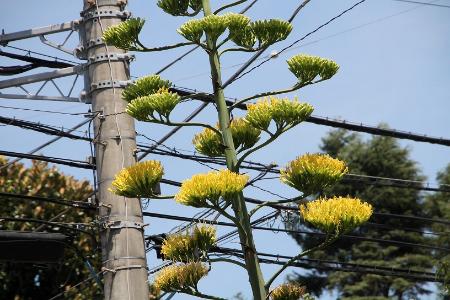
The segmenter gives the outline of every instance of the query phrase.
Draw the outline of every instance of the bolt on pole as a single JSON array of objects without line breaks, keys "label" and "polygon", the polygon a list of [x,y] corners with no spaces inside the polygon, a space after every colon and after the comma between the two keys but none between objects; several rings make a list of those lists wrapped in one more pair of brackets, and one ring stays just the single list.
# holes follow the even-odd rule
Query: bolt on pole
[{"label": "bolt on pole", "polygon": [[136,147],[134,120],[124,112],[127,104],[121,99],[121,93],[130,78],[129,69],[129,61],[131,56],[112,46],[106,46],[102,40],[102,34],[108,27],[118,24],[129,16],[125,9],[126,0],[83,0],[82,23],[80,31],[84,55],[88,62],[85,77],[85,95],[92,104],[93,112],[98,114],[94,121],[96,163],[98,182],[98,194],[100,229],[102,253],[102,260],[104,275],[104,299],[111,300],[147,300],[149,296],[148,287],[142,209],[140,200],[126,198],[112,194],[109,189],[116,174],[123,168],[136,163],[135,151]]}]

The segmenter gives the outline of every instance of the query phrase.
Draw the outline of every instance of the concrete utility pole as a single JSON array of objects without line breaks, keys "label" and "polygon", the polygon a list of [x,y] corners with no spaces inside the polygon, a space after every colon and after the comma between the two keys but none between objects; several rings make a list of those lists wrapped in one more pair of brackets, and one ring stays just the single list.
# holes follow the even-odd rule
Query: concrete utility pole
[{"label": "concrete utility pole", "polygon": [[124,112],[126,104],[121,98],[121,93],[129,78],[129,63],[130,55],[119,49],[104,44],[101,38],[104,31],[109,27],[119,23],[129,16],[125,10],[126,0],[83,0],[83,27],[80,32],[83,42],[84,52],[88,61],[87,73],[85,77],[85,88],[87,96],[92,102],[93,112],[101,112],[94,120],[96,163],[98,178],[98,200],[100,205],[99,216],[102,225],[101,238],[105,299],[112,300],[147,300],[149,296],[148,290],[143,221],[141,204],[139,199],[129,199],[112,194],[109,190],[112,181],[117,173],[123,168],[136,163],[135,151],[136,146],[134,120]]}]

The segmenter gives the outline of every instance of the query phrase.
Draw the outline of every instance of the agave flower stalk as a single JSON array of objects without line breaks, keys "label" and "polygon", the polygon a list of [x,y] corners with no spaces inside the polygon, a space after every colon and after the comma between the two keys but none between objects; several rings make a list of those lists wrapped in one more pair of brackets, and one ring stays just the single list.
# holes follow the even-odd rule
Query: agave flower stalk
[{"label": "agave flower stalk", "polygon": [[[237,155],[231,131],[229,127],[230,121],[230,114],[226,103],[222,84],[220,59],[216,43],[213,38],[206,34],[207,45],[210,50],[208,53],[210,62],[211,74],[215,102],[218,110],[219,124],[219,128],[222,134],[223,143],[225,147],[224,150],[228,169],[232,171],[238,172],[237,165]],[[231,200],[236,220],[242,225],[238,229],[240,240],[245,257],[245,261],[254,299],[266,299],[266,290],[264,286],[264,281],[259,262],[255,247],[252,231],[250,224],[250,220],[245,202],[242,192]],[[202,0],[203,9],[205,17],[212,15],[211,8],[209,0]]]}]

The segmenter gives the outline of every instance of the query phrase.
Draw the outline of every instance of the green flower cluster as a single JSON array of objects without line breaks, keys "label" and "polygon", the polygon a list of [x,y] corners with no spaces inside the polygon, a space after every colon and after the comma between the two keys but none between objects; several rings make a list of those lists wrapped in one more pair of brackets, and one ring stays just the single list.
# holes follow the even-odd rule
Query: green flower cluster
[{"label": "green flower cluster", "polygon": [[145,198],[150,198],[155,195],[154,190],[156,184],[161,180],[164,173],[164,169],[159,161],[151,160],[138,163],[127,168],[122,169],[116,176],[112,184],[110,191],[117,195],[124,196],[130,198],[140,197]]},{"label": "green flower cluster", "polygon": [[213,41],[217,41],[218,37],[224,33],[229,28],[229,38],[239,46],[250,49],[258,40],[258,48],[265,47],[286,39],[292,30],[292,25],[286,21],[276,19],[264,20],[260,20],[253,22],[245,15],[232,13],[228,13],[223,15],[210,15],[203,18],[190,20],[183,24],[177,31],[189,41],[199,44],[204,33],[211,37]]},{"label": "green flower cluster", "polygon": [[162,88],[157,93],[153,94],[147,96],[139,97],[133,100],[127,105],[126,112],[130,115],[136,119],[140,121],[150,121],[156,119],[155,112],[164,117],[168,119],[170,114],[175,107],[180,101],[180,96],[176,93],[170,92],[166,89]]},{"label": "green flower cluster", "polygon": [[[262,131],[253,127],[242,118],[236,118],[231,121],[230,128],[235,148],[238,152],[253,147],[258,141]],[[224,156],[224,148],[221,136],[209,128],[205,128],[201,133],[195,135],[193,141],[194,147],[198,152],[211,157]]]},{"label": "green flower cluster", "polygon": [[148,75],[150,76],[145,76],[138,79],[132,84],[127,86],[122,93],[122,97],[125,101],[130,102],[135,99],[139,97],[147,96],[158,92],[161,88],[169,88],[173,85],[170,81],[161,79],[160,75]]},{"label": "green flower cluster", "polygon": [[165,259],[169,259],[173,261],[184,262],[197,261],[201,255],[206,253],[216,242],[216,230],[213,226],[205,225],[196,226],[191,232],[187,231],[185,233],[169,235],[164,241],[162,245],[161,252],[164,256]]},{"label": "green flower cluster", "polygon": [[281,181],[298,190],[307,195],[316,193],[338,182],[348,171],[348,169],[343,161],[333,158],[326,154],[305,154],[290,162],[285,168],[280,171],[281,175],[280,176]]},{"label": "green flower cluster", "polygon": [[139,18],[131,18],[117,25],[109,27],[103,34],[103,40],[107,45],[111,45],[121,49],[128,50],[135,50],[139,49],[138,40],[138,36],[144,25],[145,21]]},{"label": "green flower cluster", "polygon": [[275,97],[267,97],[269,98],[264,98],[254,104],[247,104],[247,108],[248,112],[245,119],[249,124],[258,129],[267,131],[271,121],[275,122],[277,129],[282,129],[288,126],[294,126],[304,121],[311,115],[313,108],[310,104],[299,102],[296,98],[293,102],[286,98],[282,99]]},{"label": "green flower cluster", "polygon": [[[191,16],[195,15],[199,12],[202,7],[202,3],[201,0],[158,0],[157,5],[167,13],[174,16]],[[190,7],[193,11],[193,13],[189,13],[188,10]]]},{"label": "green flower cluster", "polygon": [[300,84],[304,85],[310,83],[318,76],[320,76],[321,80],[325,80],[329,79],[336,74],[340,66],[335,62],[331,60],[322,58],[320,57],[307,55],[303,54],[299,54],[290,58],[287,62],[290,70],[298,79]]}]

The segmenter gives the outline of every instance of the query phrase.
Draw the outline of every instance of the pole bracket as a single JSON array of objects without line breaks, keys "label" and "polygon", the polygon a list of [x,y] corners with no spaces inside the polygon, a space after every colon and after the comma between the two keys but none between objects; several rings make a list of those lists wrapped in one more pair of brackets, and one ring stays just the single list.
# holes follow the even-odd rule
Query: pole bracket
[{"label": "pole bracket", "polygon": [[83,21],[86,21],[92,19],[106,17],[117,17],[121,19],[127,19],[131,17],[131,13],[130,12],[125,10],[124,11],[118,10],[104,9],[100,9],[98,10],[90,10],[82,12],[81,15],[83,17]]},{"label": "pole bracket", "polygon": [[148,225],[140,222],[130,221],[122,221],[116,220],[118,221],[109,221],[105,222],[102,224],[104,229],[115,229],[130,228],[134,228],[138,229],[143,230],[144,227]]},{"label": "pole bracket", "polygon": [[128,61],[132,60],[136,57],[135,56],[129,53],[112,53],[108,52],[110,53],[99,53],[90,57],[89,56],[88,62],[89,60],[89,64],[106,61],[124,61],[124,60]]},{"label": "pole bracket", "polygon": [[126,266],[122,266],[111,269],[104,267],[102,267],[102,271],[105,272],[110,272],[114,274],[118,271],[124,270],[137,269],[146,269],[147,271],[147,266],[143,265],[130,265]]},{"label": "pole bracket", "polygon": [[117,80],[112,81],[110,80],[102,80],[104,81],[100,81],[92,83],[91,86],[90,93],[91,93],[97,90],[111,88],[123,88],[130,84],[132,82],[128,80],[123,81]]}]

